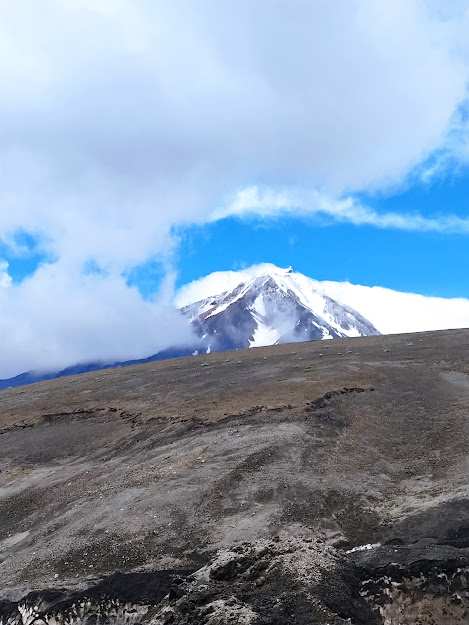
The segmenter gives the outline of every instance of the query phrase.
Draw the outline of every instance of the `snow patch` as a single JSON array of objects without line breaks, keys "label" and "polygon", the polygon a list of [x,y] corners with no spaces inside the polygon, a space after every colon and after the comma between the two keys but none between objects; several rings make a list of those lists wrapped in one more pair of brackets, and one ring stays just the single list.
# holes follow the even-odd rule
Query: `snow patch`
[{"label": "snow patch", "polygon": [[269,327],[259,322],[253,334],[253,339],[249,341],[249,347],[259,347],[271,345],[275,344],[280,337],[281,336],[279,330],[276,328]]},{"label": "snow patch", "polygon": [[381,546],[381,543],[376,543],[372,544],[367,544],[355,547],[351,549],[346,551],[345,553],[348,554],[356,552],[364,551],[373,549]]},{"label": "snow patch", "polygon": [[[247,283],[244,287],[240,289],[238,293],[232,297],[227,297],[225,302],[216,307],[209,315],[207,315],[206,319],[222,312],[228,308],[231,305],[237,301],[242,298],[249,289],[252,283]],[[238,285],[241,286],[243,285]]]}]

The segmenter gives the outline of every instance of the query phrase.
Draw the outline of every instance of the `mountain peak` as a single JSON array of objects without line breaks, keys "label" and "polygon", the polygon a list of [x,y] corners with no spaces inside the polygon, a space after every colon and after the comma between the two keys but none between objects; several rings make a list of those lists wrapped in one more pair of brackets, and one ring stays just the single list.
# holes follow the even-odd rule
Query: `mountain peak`
[{"label": "mountain peak", "polygon": [[217,294],[183,308],[182,313],[188,316],[196,332],[204,343],[207,351],[233,349],[299,341],[373,335],[379,334],[375,327],[356,311],[328,297],[319,287],[318,283],[302,274],[293,272],[291,267],[284,269],[270,265],[266,270],[246,282],[242,282],[230,291]]},{"label": "mountain peak", "polygon": [[273,265],[257,277],[267,276],[274,277],[283,278],[291,274],[294,274],[293,270],[291,266],[287,268],[281,268]]},{"label": "mountain peak", "polygon": [[40,373],[28,372],[6,380],[0,380],[0,389],[103,368],[156,360],[195,353],[226,350],[312,340],[373,335],[379,334],[375,327],[355,310],[346,306],[327,296],[322,290],[319,283],[304,275],[293,271],[292,267],[282,268],[264,263],[257,274],[231,288],[215,294],[181,308],[181,313],[185,315],[195,332],[194,343],[180,348],[174,347],[152,355],[143,360],[111,363],[95,362],[76,364],[61,371]]},{"label": "mountain peak", "polygon": [[279,275],[284,275],[294,273],[292,267],[293,266],[286,267],[288,268],[283,268],[273,265],[271,265],[268,270],[265,271],[264,274]]}]

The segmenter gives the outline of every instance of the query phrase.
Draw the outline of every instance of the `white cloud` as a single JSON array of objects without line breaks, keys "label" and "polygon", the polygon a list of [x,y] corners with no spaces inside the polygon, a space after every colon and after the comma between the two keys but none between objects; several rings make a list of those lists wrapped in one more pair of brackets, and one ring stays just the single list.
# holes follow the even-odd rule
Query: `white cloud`
[{"label": "white cloud", "polygon": [[[271,188],[260,189],[256,186],[251,186],[240,190],[236,193],[234,199],[225,206],[214,211],[210,218],[210,222],[230,216],[245,217],[253,216],[268,217],[289,214],[313,217],[327,216],[338,222],[347,222],[356,225],[372,225],[379,228],[389,228],[410,231],[453,233],[469,233],[469,220],[451,214],[435,217],[427,217],[417,214],[395,213],[388,212],[380,213],[364,205],[352,197],[334,199],[316,191],[307,191],[284,189],[278,190]],[[429,171],[426,175],[433,175]]]},{"label": "white cloud", "polygon": [[[274,191],[282,188],[321,189],[318,199],[347,197],[358,191],[380,189],[399,184],[437,149],[460,161],[467,160],[467,118],[461,113],[467,104],[469,5],[402,0],[382,4],[372,0],[338,0],[334,2],[279,1],[272,6],[253,0],[148,1],[116,0],[8,0],[0,4],[0,52],[2,88],[2,215],[0,237],[7,241],[19,229],[37,235],[49,257],[57,260],[20,285],[10,285],[4,325],[8,328],[8,351],[2,348],[5,362],[26,368],[95,355],[100,346],[103,358],[144,344],[144,335],[154,336],[153,309],[122,282],[121,273],[151,258],[169,261],[177,245],[172,228],[208,221],[235,191],[255,185]],[[336,219],[406,228],[408,216],[380,215],[349,200],[331,201],[326,213]],[[92,258],[107,274],[87,283],[81,270]],[[414,228],[438,229],[431,220],[415,217]],[[467,225],[448,216],[443,231]],[[119,332],[119,350],[112,344],[112,332]],[[273,210],[258,205],[258,213],[268,216]],[[304,213],[305,203],[287,209]],[[92,334],[103,340],[93,345]]]},{"label": "white cloud", "polygon": [[[316,286],[334,299],[355,309],[374,324],[382,333],[389,334],[469,327],[469,299],[461,298],[450,299],[424,296],[419,294],[400,292],[378,286],[372,287],[351,284],[347,282],[314,281]],[[237,272],[233,271],[216,272],[181,287],[176,294],[176,303],[181,306],[227,290],[232,290],[241,282],[245,282],[275,268],[274,264],[264,263],[246,268]]]},{"label": "white cloud", "polygon": [[419,294],[400,292],[378,286],[370,287],[337,282],[324,281],[319,283],[322,289],[331,297],[354,308],[371,321],[384,334],[438,330],[443,329],[469,328],[469,299],[463,298],[445,298],[424,296]]},{"label": "white cloud", "polygon": [[187,305],[213,295],[232,290],[242,282],[246,282],[276,267],[270,263],[261,263],[236,271],[221,271],[215,272],[180,287],[175,294],[175,304],[179,307]]},{"label": "white cloud", "polygon": [[[191,344],[193,337],[185,319],[178,315],[167,300],[143,301],[136,288],[128,287],[123,278],[90,274],[72,282],[59,266],[51,264],[42,266],[33,277],[26,279],[19,285],[0,290],[0,302],[2,313],[0,328],[0,342],[2,346],[2,356],[0,364],[0,378],[6,378],[30,369],[56,370],[77,362],[96,361],[112,361],[146,357],[168,346]],[[165,289],[168,296],[169,285]]]},{"label": "white cloud", "polygon": [[5,261],[0,261],[0,289],[2,289],[10,287],[12,283],[12,280],[8,272],[9,263]]},{"label": "white cloud", "polygon": [[[399,182],[432,151],[446,145],[467,94],[469,5],[441,16],[445,3],[428,8],[425,3],[403,0],[381,5],[371,0],[304,3],[287,0],[267,10],[264,2],[145,2],[102,0],[98,3],[23,0],[3,3],[3,175],[4,214],[1,227],[4,234],[18,228],[45,233],[56,256],[78,260],[93,256],[99,262],[120,268],[145,260],[150,254],[165,252],[172,225],[205,221],[226,196],[250,181],[273,187],[298,184],[302,188],[320,188],[334,198],[348,191],[385,187]],[[468,124],[459,118],[457,137]]]}]

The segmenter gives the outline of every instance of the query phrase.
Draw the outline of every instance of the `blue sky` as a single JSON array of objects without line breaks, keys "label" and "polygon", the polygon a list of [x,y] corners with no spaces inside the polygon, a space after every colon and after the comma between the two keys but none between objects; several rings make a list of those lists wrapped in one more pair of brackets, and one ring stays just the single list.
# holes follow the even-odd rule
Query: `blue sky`
[{"label": "blue sky", "polygon": [[[212,223],[181,227],[177,232],[180,243],[174,263],[177,268],[176,288],[215,271],[236,270],[264,262],[270,262],[281,267],[292,266],[295,270],[319,280],[347,281],[368,286],[381,286],[402,291],[449,298],[469,297],[469,235],[464,232],[408,232],[396,229],[385,229],[367,225],[340,224],[306,217],[277,216],[267,220],[252,216],[248,218],[228,217]],[[419,183],[390,195],[382,196],[362,194],[360,199],[382,213],[390,212],[438,216],[449,212],[464,219],[469,212],[469,170],[461,169],[456,176],[451,170],[431,184]],[[17,285],[33,274],[40,264],[54,261],[45,253],[38,252],[35,239],[26,233],[18,232],[16,240],[22,251],[13,255],[6,244],[0,246],[1,256],[9,262],[8,274]],[[164,263],[152,260],[135,266],[124,273],[128,284],[135,285],[146,299],[150,299],[157,293],[166,274]],[[89,263],[86,271],[100,273],[96,263]]]},{"label": "blue sky", "polygon": [[[314,278],[446,298],[469,298],[469,40],[469,0],[402,0],[384,4],[369,0],[280,0],[268,7],[262,0],[190,1],[150,0],[142,4],[130,0],[8,0],[1,4],[2,78],[2,168],[0,236],[0,286],[2,359],[0,377],[28,369],[58,367],[83,360],[145,357],[168,344],[189,342],[190,335],[174,311],[174,291],[215,271],[238,270],[264,262],[292,268]],[[441,317],[441,328],[451,322]]]},{"label": "blue sky", "polygon": [[[263,262],[270,262],[282,267],[292,266],[295,270],[319,280],[348,281],[369,286],[382,286],[397,290],[441,297],[469,297],[469,233],[451,233],[408,231],[379,228],[367,225],[327,223],[319,225],[316,220],[283,216],[266,221],[253,218],[247,220],[231,217],[207,225],[185,229],[180,233],[182,241],[179,259],[178,285],[183,285],[213,271],[234,270]],[[415,213],[433,215],[445,213],[445,207],[449,205],[452,213],[463,218],[469,213],[469,172],[465,171],[456,180],[440,181],[433,185],[416,185],[402,193],[385,197],[363,198],[380,212]]]}]

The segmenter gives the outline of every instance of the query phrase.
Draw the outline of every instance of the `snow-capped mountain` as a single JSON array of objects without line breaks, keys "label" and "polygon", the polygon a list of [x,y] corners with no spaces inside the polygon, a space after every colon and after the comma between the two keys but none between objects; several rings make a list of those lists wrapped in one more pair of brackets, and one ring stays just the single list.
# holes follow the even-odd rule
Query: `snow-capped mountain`
[{"label": "snow-capped mountain", "polygon": [[235,289],[211,296],[182,308],[182,313],[188,317],[194,329],[203,342],[205,352],[271,345],[280,343],[374,335],[379,334],[378,330],[366,319],[353,309],[337,302],[326,295],[314,280],[288,269],[275,268],[247,282],[239,284]]},{"label": "snow-capped mountain", "polygon": [[272,266],[268,271],[246,282],[241,283],[232,290],[217,294],[181,308],[181,312],[188,320],[194,331],[193,344],[171,347],[143,359],[109,363],[103,362],[89,362],[74,364],[60,371],[38,372],[26,372],[12,378],[0,380],[0,389],[106,368],[141,363],[194,354],[311,340],[364,336],[381,334],[372,324],[355,310],[338,302],[325,294],[314,280],[288,269],[282,269]]}]

